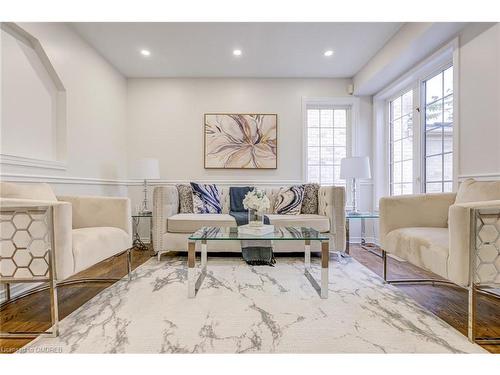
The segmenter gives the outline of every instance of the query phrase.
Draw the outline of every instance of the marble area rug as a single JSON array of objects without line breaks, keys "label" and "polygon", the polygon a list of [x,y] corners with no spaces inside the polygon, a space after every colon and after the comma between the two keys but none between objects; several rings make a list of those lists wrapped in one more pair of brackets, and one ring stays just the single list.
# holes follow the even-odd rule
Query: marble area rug
[{"label": "marble area rug", "polygon": [[[398,353],[484,353],[485,351],[443,321],[421,307],[413,300],[394,287],[383,283],[382,279],[352,258],[341,264],[333,260],[330,264],[329,299],[321,300],[303,273],[303,258],[278,258],[275,267],[247,265],[238,257],[208,257],[208,273],[196,298],[187,299],[187,258],[164,257],[161,263],[152,258],[135,270],[131,281],[123,279],[100,293],[60,322],[60,335],[56,338],[38,338],[23,348],[19,352],[105,353]],[[319,274],[319,258],[313,258],[313,267]]]}]

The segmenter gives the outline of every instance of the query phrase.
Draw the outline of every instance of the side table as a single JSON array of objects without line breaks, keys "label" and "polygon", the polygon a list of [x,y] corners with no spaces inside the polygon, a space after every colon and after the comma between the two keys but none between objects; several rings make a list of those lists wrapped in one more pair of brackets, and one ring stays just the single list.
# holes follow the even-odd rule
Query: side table
[{"label": "side table", "polygon": [[[143,251],[149,250],[153,243],[152,238],[153,238],[152,233],[152,217],[153,219],[152,213],[148,212],[149,213],[139,213],[132,215],[133,233],[133,248]],[[139,231],[139,228],[141,221],[146,221],[149,226],[149,237],[150,239],[149,246],[142,241]]]},{"label": "side table", "polygon": [[383,256],[373,250],[373,246],[369,246],[365,240],[366,228],[366,219],[377,220],[379,219],[379,214],[374,212],[368,212],[358,213],[346,212],[346,249],[345,253],[349,255],[350,247],[349,249],[350,243],[350,220],[361,220],[361,244],[362,248],[380,257]]}]

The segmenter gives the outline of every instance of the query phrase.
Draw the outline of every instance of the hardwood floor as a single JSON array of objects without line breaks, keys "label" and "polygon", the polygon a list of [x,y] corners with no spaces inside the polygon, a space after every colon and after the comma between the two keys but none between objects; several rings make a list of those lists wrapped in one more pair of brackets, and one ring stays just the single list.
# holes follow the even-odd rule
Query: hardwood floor
[{"label": "hardwood floor", "polygon": [[[396,286],[424,307],[465,335],[467,335],[467,319],[468,313],[467,309],[468,295],[466,290],[457,286],[445,285],[405,284]],[[477,327],[478,337],[500,337],[500,298],[479,294],[478,298],[477,319]],[[411,278],[433,278],[440,279],[435,274],[422,270],[407,263],[388,257],[388,279]],[[351,246],[350,255],[377,274],[382,276],[382,259],[358,246]],[[480,345],[491,353],[500,353],[500,345]]]},{"label": "hardwood floor", "polygon": [[[413,285],[398,285],[397,287],[417,301],[421,305],[442,319],[465,335],[467,328],[467,291],[461,288],[451,286]],[[2,330],[42,330],[49,328],[49,313],[48,292],[44,291],[32,295],[9,305],[0,312],[0,325]],[[59,287],[59,314],[61,320],[111,284],[83,284]],[[491,336],[500,337],[500,299],[487,296],[481,294],[478,299],[478,332],[480,336]],[[74,277],[120,277],[126,274],[126,260],[125,255],[104,261]],[[388,278],[428,277],[433,275],[410,265],[393,259],[388,259]],[[358,246],[351,246],[351,255],[361,263],[379,275],[382,275],[382,259]],[[0,339],[0,353],[12,353],[28,343],[31,339]],[[149,252],[135,251],[133,255],[133,269],[150,258]],[[500,345],[481,345],[487,350],[493,353],[500,353]]]},{"label": "hardwood floor", "polygon": [[[49,291],[42,291],[24,298],[6,306],[0,313],[0,326],[2,331],[10,331],[45,330],[50,328],[50,312]],[[114,283],[91,283],[70,285],[58,287],[59,319],[61,320],[106,288]],[[100,262],[91,268],[77,274],[71,278],[90,277],[94,278],[103,277],[118,278],[126,275],[126,254]],[[0,353],[13,353],[33,339],[12,339],[0,339]],[[132,258],[132,269],[136,268],[150,258],[150,253],[146,251],[134,251]]]}]

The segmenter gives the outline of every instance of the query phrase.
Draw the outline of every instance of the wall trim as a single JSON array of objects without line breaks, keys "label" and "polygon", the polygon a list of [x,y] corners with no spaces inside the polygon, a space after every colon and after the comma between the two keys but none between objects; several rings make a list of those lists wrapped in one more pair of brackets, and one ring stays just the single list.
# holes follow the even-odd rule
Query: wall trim
[{"label": "wall trim", "polygon": [[42,183],[40,182],[59,184],[72,184],[95,185],[114,185],[127,186],[133,184],[139,185],[141,183],[136,181],[123,179],[102,179],[98,178],[76,177],[59,176],[41,175],[28,174],[6,173],[1,173],[0,178],[2,181],[32,183]]},{"label": "wall trim", "polygon": [[500,179],[500,172],[496,172],[498,173],[491,173],[471,174],[464,174],[458,175],[458,181],[461,182],[469,178],[473,178],[482,181],[499,181]]},{"label": "wall trim", "polygon": [[[300,180],[282,180],[278,181],[254,180],[214,180],[210,179],[176,180],[169,180],[164,179],[160,180],[157,180],[147,183],[151,186],[173,185],[176,184],[189,184],[190,182],[209,183],[224,185],[269,185],[273,186],[275,185],[279,186],[286,185],[294,185],[303,184],[304,182]],[[134,185],[142,185],[142,182],[134,181]]]},{"label": "wall trim", "polygon": [[[144,181],[131,179],[106,179],[87,177],[74,177],[62,176],[40,175],[29,174],[9,173],[0,173],[0,179],[3,181],[14,182],[35,183],[46,182],[44,183],[63,184],[88,185],[106,185],[129,186],[142,186]],[[269,185],[273,186],[286,185],[295,185],[305,183],[300,180],[281,180],[277,181],[255,180],[235,180],[231,179],[225,180],[203,179],[181,180],[159,179],[147,182],[149,186],[156,186],[182,184],[187,184],[192,181],[194,182],[209,183],[224,185]]]},{"label": "wall trim", "polygon": [[14,155],[6,154],[0,154],[0,164],[5,165],[9,165],[29,167],[49,169],[62,170],[66,170],[67,162],[60,161],[39,159],[27,157],[23,157]]}]

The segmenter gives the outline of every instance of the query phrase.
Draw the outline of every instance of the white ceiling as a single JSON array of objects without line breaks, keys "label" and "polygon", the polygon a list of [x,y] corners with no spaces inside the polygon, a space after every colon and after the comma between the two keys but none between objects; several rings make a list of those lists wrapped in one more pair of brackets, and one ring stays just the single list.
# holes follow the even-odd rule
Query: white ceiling
[{"label": "white ceiling", "polygon": [[[400,27],[402,23],[73,23],[74,28],[91,45],[95,48],[124,75],[128,77],[353,77],[370,59],[394,34]],[[142,49],[151,50],[151,56],[145,58],[138,52]],[[244,53],[239,57],[233,56],[232,51],[238,47]],[[327,58],[322,54],[329,49],[334,50],[334,55]]]}]

